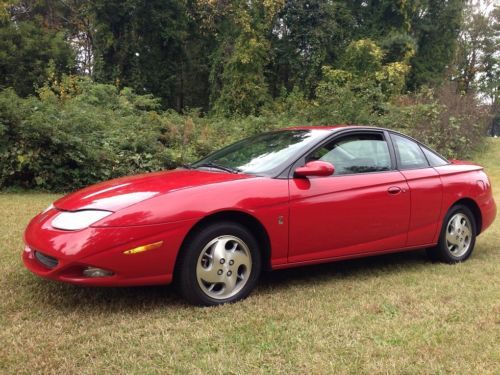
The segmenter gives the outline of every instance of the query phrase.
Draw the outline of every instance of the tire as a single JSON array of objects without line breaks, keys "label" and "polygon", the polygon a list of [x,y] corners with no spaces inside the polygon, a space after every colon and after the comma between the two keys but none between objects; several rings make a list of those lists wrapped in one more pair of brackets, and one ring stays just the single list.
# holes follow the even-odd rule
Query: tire
[{"label": "tire", "polygon": [[469,208],[463,205],[454,205],[448,212],[443,221],[438,244],[435,247],[427,249],[427,254],[430,259],[434,261],[439,261],[451,264],[466,261],[470,256],[474,248],[477,234],[477,229],[475,217]]},{"label": "tire", "polygon": [[234,302],[247,297],[254,288],[259,278],[262,267],[261,255],[258,243],[255,238],[246,227],[232,222],[218,222],[204,227],[191,234],[183,248],[177,272],[178,276],[178,287],[183,297],[192,304],[204,306],[211,306]]}]

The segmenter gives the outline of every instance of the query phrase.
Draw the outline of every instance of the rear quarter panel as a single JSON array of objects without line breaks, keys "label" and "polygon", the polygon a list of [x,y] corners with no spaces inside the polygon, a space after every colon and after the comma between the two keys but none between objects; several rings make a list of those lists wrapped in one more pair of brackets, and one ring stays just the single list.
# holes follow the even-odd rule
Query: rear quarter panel
[{"label": "rear quarter panel", "polygon": [[[490,226],[494,220],[496,215],[496,206],[493,198],[491,184],[489,179],[481,166],[472,164],[451,164],[435,168],[441,176],[443,187],[443,197],[440,221],[441,223],[449,209],[458,201],[465,198],[472,199],[480,208],[482,225],[479,229],[480,233]],[[439,231],[437,231],[435,241],[437,242],[439,235]]]}]

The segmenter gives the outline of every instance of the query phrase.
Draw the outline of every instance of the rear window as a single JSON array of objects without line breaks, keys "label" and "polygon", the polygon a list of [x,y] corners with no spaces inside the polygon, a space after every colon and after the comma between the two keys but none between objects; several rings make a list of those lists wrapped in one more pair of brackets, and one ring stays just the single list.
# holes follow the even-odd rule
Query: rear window
[{"label": "rear window", "polygon": [[446,165],[450,163],[445,159],[439,155],[424,147],[421,147],[429,163],[432,167],[436,167]]},{"label": "rear window", "polygon": [[395,148],[396,154],[398,158],[399,164],[400,169],[412,169],[425,168],[430,167],[425,156],[419,145],[408,138],[393,134],[391,135]]}]

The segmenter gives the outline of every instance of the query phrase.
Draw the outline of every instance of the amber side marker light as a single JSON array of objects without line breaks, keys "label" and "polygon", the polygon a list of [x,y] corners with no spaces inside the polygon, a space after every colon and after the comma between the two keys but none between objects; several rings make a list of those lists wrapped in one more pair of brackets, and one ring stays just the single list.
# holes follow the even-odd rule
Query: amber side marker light
[{"label": "amber side marker light", "polygon": [[135,254],[151,250],[158,248],[163,245],[163,241],[160,241],[146,245],[141,246],[128,250],[124,251],[123,253],[127,255]]}]

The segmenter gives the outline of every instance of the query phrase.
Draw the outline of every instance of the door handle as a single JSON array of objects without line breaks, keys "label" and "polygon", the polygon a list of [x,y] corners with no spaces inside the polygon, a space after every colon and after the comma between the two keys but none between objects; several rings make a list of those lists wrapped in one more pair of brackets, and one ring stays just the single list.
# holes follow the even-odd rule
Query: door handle
[{"label": "door handle", "polygon": [[398,194],[403,190],[400,187],[396,186],[392,186],[387,189],[387,190],[389,194],[394,195]]}]

